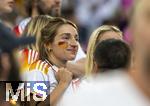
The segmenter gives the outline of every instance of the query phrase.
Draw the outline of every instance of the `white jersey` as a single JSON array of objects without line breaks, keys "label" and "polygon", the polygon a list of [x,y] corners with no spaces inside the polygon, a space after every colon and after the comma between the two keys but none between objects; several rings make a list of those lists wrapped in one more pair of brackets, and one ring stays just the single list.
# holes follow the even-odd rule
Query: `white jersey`
[{"label": "white jersey", "polygon": [[105,76],[101,75],[96,80],[96,78],[86,81],[88,83],[81,83],[81,85],[75,95],[69,95],[69,96],[65,98],[64,103],[62,106],[150,106],[150,102],[143,94],[134,83],[130,77],[124,73],[120,73],[116,72],[118,73],[109,74]]},{"label": "white jersey", "polygon": [[[73,80],[72,80],[70,84],[64,93],[60,100],[57,104],[57,106],[62,106],[63,102],[65,97],[69,95],[74,95],[74,94],[76,91],[79,85],[80,81],[79,79],[75,79]],[[51,68],[52,69],[48,71],[48,76],[50,83],[50,93],[54,91],[53,90],[57,87],[58,83],[57,79],[56,81],[55,73],[57,73],[58,69],[56,66],[54,66]]]},{"label": "white jersey", "polygon": [[[46,91],[48,91],[47,94],[51,94],[56,87],[57,87],[58,83],[57,78],[56,80],[55,73],[59,72],[58,71],[58,68],[55,66],[50,64],[46,61],[37,60],[36,62],[35,60],[34,64],[33,62],[29,69],[29,71],[25,72],[24,77],[26,80],[24,81],[29,81],[34,82],[32,81],[39,82],[47,82],[49,83],[47,88],[50,88]],[[72,80],[70,84],[64,93],[59,103],[58,104],[58,106],[59,106],[59,104],[62,104],[63,98],[64,96],[69,95],[73,95],[77,88],[79,83],[79,79],[74,79],[76,80]],[[37,93],[32,90],[31,91],[33,93]]]}]

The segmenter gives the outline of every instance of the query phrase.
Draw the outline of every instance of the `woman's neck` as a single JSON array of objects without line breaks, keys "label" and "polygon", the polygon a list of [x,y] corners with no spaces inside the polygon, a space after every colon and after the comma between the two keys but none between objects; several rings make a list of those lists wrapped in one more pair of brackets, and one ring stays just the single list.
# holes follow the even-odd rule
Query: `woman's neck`
[{"label": "woman's neck", "polygon": [[66,65],[67,61],[65,60],[61,60],[54,56],[55,55],[50,55],[48,58],[48,59],[52,64],[57,66],[58,67],[66,67]]},{"label": "woman's neck", "polygon": [[39,15],[38,11],[36,7],[33,7],[31,17],[35,17]]}]

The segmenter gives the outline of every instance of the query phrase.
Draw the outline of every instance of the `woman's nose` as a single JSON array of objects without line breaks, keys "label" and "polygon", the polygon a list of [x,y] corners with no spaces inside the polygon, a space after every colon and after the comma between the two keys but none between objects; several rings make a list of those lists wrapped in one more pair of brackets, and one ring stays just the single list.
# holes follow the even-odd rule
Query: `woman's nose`
[{"label": "woman's nose", "polygon": [[74,39],[70,41],[70,45],[74,47],[77,47],[78,45],[78,41],[77,41]]}]

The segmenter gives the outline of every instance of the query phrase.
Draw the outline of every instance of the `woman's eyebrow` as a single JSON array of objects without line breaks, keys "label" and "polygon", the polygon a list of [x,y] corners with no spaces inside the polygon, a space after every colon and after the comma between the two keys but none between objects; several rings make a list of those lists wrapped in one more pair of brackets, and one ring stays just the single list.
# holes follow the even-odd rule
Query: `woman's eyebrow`
[{"label": "woman's eyebrow", "polygon": [[59,35],[61,36],[66,35],[70,36],[72,34],[70,33],[63,33]]},{"label": "woman's eyebrow", "polygon": [[[63,33],[58,36],[68,35],[66,36],[71,36],[71,33]],[[75,34],[74,37],[79,37],[79,35],[77,34]]]}]

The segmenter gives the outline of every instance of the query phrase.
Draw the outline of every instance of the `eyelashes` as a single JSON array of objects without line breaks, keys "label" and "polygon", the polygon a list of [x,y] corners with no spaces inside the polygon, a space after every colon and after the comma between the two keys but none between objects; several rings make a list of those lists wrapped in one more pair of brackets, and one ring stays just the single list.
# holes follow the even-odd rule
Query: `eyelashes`
[{"label": "eyelashes", "polygon": [[65,49],[68,48],[69,43],[71,40],[75,40],[77,43],[79,41],[79,37],[77,36],[73,38],[69,35],[65,35],[67,36],[63,36],[59,42],[58,41],[58,46],[61,48]]},{"label": "eyelashes", "polygon": [[79,38],[76,38],[76,41],[79,41]]},{"label": "eyelashes", "polygon": [[73,38],[72,39],[71,35],[65,35],[61,38],[65,40],[76,39],[74,40],[79,41],[79,36],[77,36]]}]

